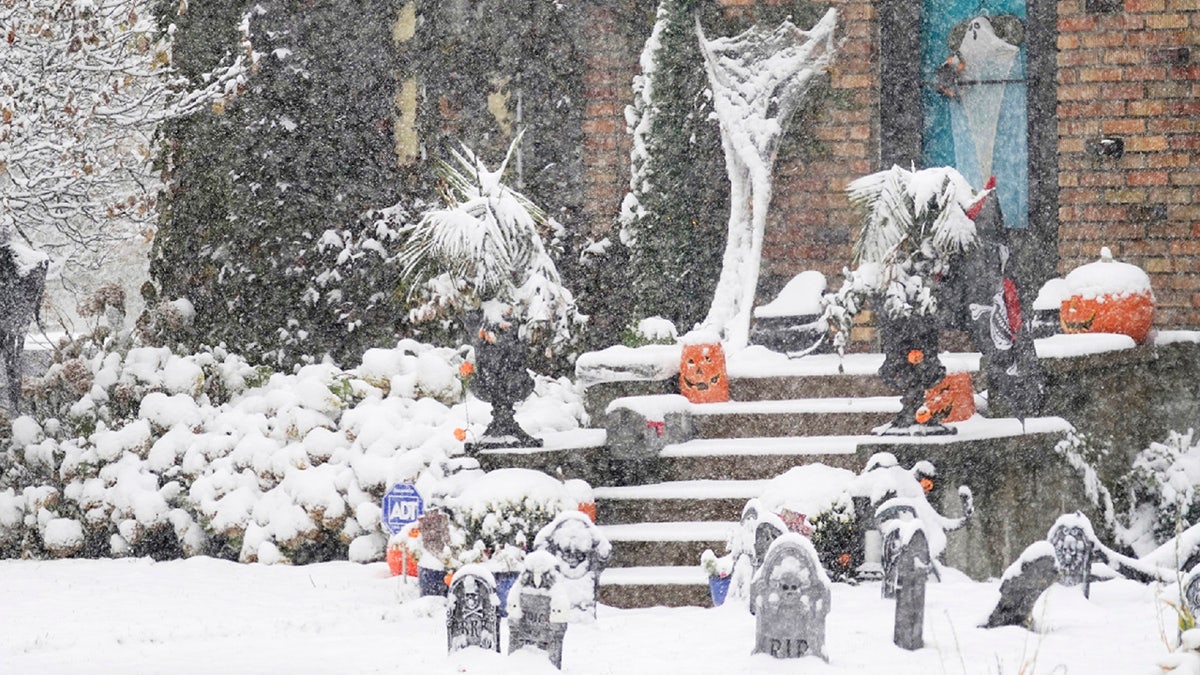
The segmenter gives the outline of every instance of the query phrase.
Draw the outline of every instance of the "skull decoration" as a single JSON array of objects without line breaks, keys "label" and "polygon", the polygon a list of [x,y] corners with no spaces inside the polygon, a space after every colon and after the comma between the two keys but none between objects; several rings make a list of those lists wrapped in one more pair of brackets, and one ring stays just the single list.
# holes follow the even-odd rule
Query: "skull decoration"
[{"label": "skull decoration", "polygon": [[1059,583],[1066,586],[1072,586],[1082,584],[1085,597],[1089,595],[1089,588],[1092,552],[1095,545],[1090,523],[1081,513],[1061,516],[1052,527],[1049,533],[1048,538],[1054,550],[1055,559],[1059,570]]}]

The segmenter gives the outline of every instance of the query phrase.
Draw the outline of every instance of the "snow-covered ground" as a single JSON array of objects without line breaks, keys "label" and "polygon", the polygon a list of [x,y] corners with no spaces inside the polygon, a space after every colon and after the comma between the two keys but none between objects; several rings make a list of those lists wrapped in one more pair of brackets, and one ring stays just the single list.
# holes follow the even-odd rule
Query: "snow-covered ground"
[{"label": "snow-covered ground", "polygon": [[[487,673],[557,673],[539,653],[524,652],[509,656],[473,649],[447,655],[442,598],[417,598],[414,584],[389,576],[385,564],[328,563],[308,566],[270,566],[196,558],[158,563],[145,559],[32,561],[0,560],[0,671],[15,673]],[[928,584],[924,649],[909,653],[892,645],[893,601],[880,599],[878,584],[834,585],[827,630],[828,665],[812,657],[796,662],[752,654],[756,619],[741,606],[623,610],[602,606],[595,624],[571,624],[564,641],[563,672],[568,674],[765,673],[864,673],[884,675],[1149,674],[1168,650],[1165,640],[1174,640],[1174,613],[1162,600],[1178,597],[1176,590],[1120,580],[1092,585],[1090,601],[1076,588],[1052,587],[1035,608],[1036,633],[1013,627],[989,630],[978,628],[998,599],[997,582],[976,583],[948,569],[944,582]]]}]

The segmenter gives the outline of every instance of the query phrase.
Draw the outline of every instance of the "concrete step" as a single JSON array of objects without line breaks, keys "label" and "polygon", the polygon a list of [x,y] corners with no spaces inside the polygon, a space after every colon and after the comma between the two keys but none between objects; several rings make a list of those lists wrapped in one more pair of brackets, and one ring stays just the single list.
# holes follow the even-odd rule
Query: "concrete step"
[{"label": "concrete step", "polygon": [[730,377],[730,398],[736,401],[779,400],[802,398],[858,398],[896,395],[895,391],[890,388],[875,374],[864,374],[856,375],[845,374],[841,375],[788,375],[757,377]]},{"label": "concrete step", "polygon": [[637,608],[659,606],[690,606],[711,607],[712,603],[706,574],[698,564],[686,566],[609,567],[600,576],[599,601],[606,605],[623,608]]},{"label": "concrete step", "polygon": [[639,523],[616,525],[601,525],[600,529],[613,545],[613,556],[610,564],[614,567],[670,566],[691,566],[700,564],[700,557],[705,549],[713,549],[718,555],[723,553],[730,535],[738,525],[733,521],[694,521],[688,522]]},{"label": "concrete step", "polygon": [[881,397],[795,399],[764,401],[733,401],[692,406],[691,410],[698,438],[750,438],[796,436],[836,436],[868,434],[874,428],[891,421],[901,409],[899,396],[879,396]]},{"label": "concrete step", "polygon": [[623,524],[710,521],[738,521],[747,500],[761,495],[768,481],[764,480],[688,480],[639,485],[602,487],[594,488],[599,523],[603,525],[619,525]]},{"label": "concrete step", "polygon": [[861,469],[857,449],[862,437],[842,436],[787,437],[772,438],[702,439],[667,446],[661,453],[663,460],[663,479],[667,481],[698,480],[743,480],[770,479],[798,466],[816,463],[857,471]]}]

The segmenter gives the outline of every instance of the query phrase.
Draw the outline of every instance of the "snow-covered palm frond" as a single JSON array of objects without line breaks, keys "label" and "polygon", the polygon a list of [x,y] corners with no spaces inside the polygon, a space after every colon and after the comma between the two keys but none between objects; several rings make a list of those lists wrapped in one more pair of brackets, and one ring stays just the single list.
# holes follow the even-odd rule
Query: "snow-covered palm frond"
[{"label": "snow-covered palm frond", "polygon": [[856,262],[887,262],[893,260],[915,226],[910,189],[913,173],[894,165],[891,169],[864,176],[850,183],[846,188],[851,202],[866,208],[868,212],[867,221],[856,244],[854,253]]},{"label": "snow-covered palm frond", "polygon": [[846,282],[838,292],[826,296],[826,316],[843,332],[849,331],[851,318],[869,298],[875,298],[884,314],[893,318],[934,314],[937,310],[936,284],[938,279],[949,269],[951,257],[975,245],[977,234],[974,222],[966,212],[980,197],[954,168],[940,167],[916,171],[894,166],[890,169],[859,178],[849,184],[847,190],[851,202],[866,209],[865,224],[853,251],[858,269],[846,272]]},{"label": "snow-covered palm frond", "polygon": [[521,275],[536,256],[544,253],[540,231],[546,220],[544,212],[524,196],[503,184],[502,174],[508,160],[493,172],[467,147],[452,154],[455,163],[441,163],[440,174],[447,188],[448,207],[426,211],[420,219],[401,230],[408,238],[405,250],[398,258],[404,278],[431,278],[435,273],[446,272],[468,279],[479,295],[500,298],[509,297],[521,280],[513,275]]},{"label": "snow-covered palm frond", "polygon": [[[542,230],[553,230],[557,224],[547,218],[543,210],[503,183],[503,173],[521,137],[516,137],[503,164],[491,171],[468,147],[452,154],[453,163],[442,163],[439,171],[447,191],[447,207],[427,210],[421,218],[400,230],[407,237],[404,250],[397,258],[403,278],[407,280],[410,293],[420,292],[432,296],[422,306],[420,314],[436,315],[438,307],[459,308],[475,305],[520,324],[523,338],[550,334],[556,343],[570,336],[570,326],[582,321],[570,291],[564,287],[558,271],[543,241]],[[436,296],[447,291],[456,297],[451,301]]]}]

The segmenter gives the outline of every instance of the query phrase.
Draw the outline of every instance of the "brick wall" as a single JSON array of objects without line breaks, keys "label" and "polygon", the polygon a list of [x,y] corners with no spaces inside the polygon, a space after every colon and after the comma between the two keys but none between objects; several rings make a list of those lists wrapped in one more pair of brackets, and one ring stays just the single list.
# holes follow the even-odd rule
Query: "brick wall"
[{"label": "brick wall", "polygon": [[[1149,272],[1158,302],[1156,324],[1160,327],[1200,327],[1200,163],[1200,134],[1196,123],[1200,112],[1200,3],[1195,0],[1126,0],[1119,12],[1100,14],[1087,12],[1086,0],[1058,0],[1058,76],[1060,273],[1097,258],[1100,247],[1108,244],[1116,256]],[[1125,153],[1119,158],[1098,156],[1095,143],[1106,137],[1123,141]]]},{"label": "brick wall", "polygon": [[[584,95],[586,99],[584,110],[584,185],[586,197],[582,215],[591,235],[606,233],[616,221],[621,201],[629,186],[631,137],[626,132],[624,110],[632,101],[632,80],[639,71],[638,59],[642,45],[623,36],[620,27],[623,18],[636,11],[635,0],[617,0],[613,2],[590,2],[585,4],[589,29],[584,33]],[[646,26],[647,37],[651,26]]]},{"label": "brick wall", "polygon": [[[1088,12],[1088,0],[1058,0],[1057,52],[1059,219],[1059,273],[1098,258],[1100,246],[1108,245],[1119,259],[1139,265],[1150,274],[1158,301],[1157,325],[1162,328],[1200,328],[1200,42],[1200,0],[1129,0],[1113,14]],[[760,296],[773,291],[793,275],[809,268],[821,271],[837,286],[842,267],[848,264],[859,221],[845,198],[844,187],[852,179],[880,168],[878,35],[877,10],[871,0],[830,0],[841,15],[841,34],[846,38],[831,70],[832,104],[811,127],[821,151],[806,160],[785,158],[776,165],[775,192],[765,242]],[[637,0],[588,4],[595,28],[587,37],[592,55],[587,62],[586,183],[589,195],[586,216],[593,232],[608,230],[615,218],[628,182],[629,138],[624,129],[623,109],[629,102],[640,44],[629,44],[612,30],[622,12],[634,11]],[[1125,151],[1121,158],[1103,158],[1092,149],[1104,137],[1121,138]],[[722,0],[733,11],[742,11],[755,0]]]},{"label": "brick wall", "polygon": [[797,273],[811,269],[824,272],[831,287],[840,286],[842,269],[850,264],[853,239],[857,234],[859,216],[851,208],[845,194],[845,186],[853,179],[878,169],[879,143],[878,138],[876,45],[873,7],[869,0],[834,0],[829,4],[839,11],[839,35],[845,39],[831,68],[831,104],[811,128],[812,135],[819,143],[813,156],[807,160],[783,158],[776,166],[775,190],[765,238],[761,290],[767,292],[776,289]]}]

